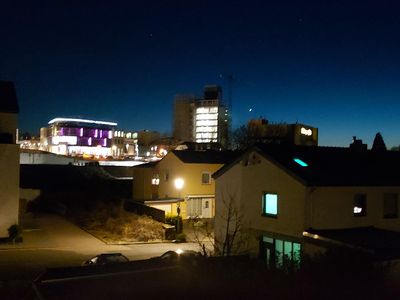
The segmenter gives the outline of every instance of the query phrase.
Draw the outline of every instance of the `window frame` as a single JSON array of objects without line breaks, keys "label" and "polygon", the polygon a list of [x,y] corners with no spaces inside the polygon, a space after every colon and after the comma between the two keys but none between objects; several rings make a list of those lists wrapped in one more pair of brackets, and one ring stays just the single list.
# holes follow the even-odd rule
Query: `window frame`
[{"label": "window frame", "polygon": [[[365,193],[358,193],[353,196],[353,215],[355,217],[363,217],[367,216],[367,194]],[[361,207],[362,209],[360,213],[356,213],[354,210],[357,207]]]},{"label": "window frame", "polygon": [[[201,175],[201,184],[204,185],[210,185],[212,180],[211,173],[212,172],[207,171],[203,171]],[[208,182],[203,182],[203,177],[204,175],[208,175]]]},{"label": "window frame", "polygon": [[[272,218],[278,218],[279,211],[278,206],[279,208],[278,202],[279,204],[279,200],[278,193],[270,192],[263,192],[262,197],[262,216]],[[265,210],[267,210],[267,195],[272,195],[276,196],[276,213],[269,213]]]},{"label": "window frame", "polygon": [[158,186],[160,183],[159,175],[157,174],[153,174],[152,178],[151,183],[153,186]]},{"label": "window frame", "polygon": [[[302,258],[303,245],[300,241],[296,241],[291,239],[283,238],[271,237],[273,236],[263,234],[261,237],[260,244],[261,248],[260,251],[260,256],[264,258],[265,253],[261,253],[264,250],[268,248],[270,249],[270,258],[265,257],[267,260],[266,262],[269,267],[280,269],[287,265],[291,261],[299,266]],[[287,251],[286,247],[289,245],[290,247],[290,251]],[[280,245],[281,247],[277,246]]]}]

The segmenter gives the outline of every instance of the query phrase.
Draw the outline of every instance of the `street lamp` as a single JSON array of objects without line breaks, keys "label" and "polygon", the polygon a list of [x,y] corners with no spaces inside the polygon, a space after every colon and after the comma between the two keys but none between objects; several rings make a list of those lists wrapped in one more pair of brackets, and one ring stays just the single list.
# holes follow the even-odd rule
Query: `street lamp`
[{"label": "street lamp", "polygon": [[180,205],[181,191],[184,185],[184,180],[181,178],[176,178],[174,182],[175,186],[175,187],[178,191],[179,197],[177,205],[177,214],[178,216],[177,221],[176,225],[177,223],[176,229],[177,233],[180,233]]}]

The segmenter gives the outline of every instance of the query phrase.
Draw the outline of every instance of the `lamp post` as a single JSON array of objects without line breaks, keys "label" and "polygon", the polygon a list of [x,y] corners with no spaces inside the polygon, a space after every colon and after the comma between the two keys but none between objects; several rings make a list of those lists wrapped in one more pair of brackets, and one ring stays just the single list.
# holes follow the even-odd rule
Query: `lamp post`
[{"label": "lamp post", "polygon": [[181,191],[184,185],[184,180],[181,178],[176,178],[174,182],[175,186],[175,187],[178,191],[179,199],[178,198],[177,209],[177,213],[178,217],[177,220],[177,224],[176,229],[177,233],[180,233],[180,205]]}]

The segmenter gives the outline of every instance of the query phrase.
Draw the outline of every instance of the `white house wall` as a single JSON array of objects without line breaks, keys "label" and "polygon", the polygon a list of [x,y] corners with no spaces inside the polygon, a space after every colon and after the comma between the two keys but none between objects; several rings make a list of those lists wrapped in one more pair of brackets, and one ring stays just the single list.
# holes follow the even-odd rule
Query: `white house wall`
[{"label": "white house wall", "polygon": [[8,228],[12,225],[18,223],[19,203],[19,145],[13,144],[0,144],[0,211],[1,215],[0,220],[0,237],[8,237]]},{"label": "white house wall", "polygon": [[[216,191],[216,206],[215,235],[220,241],[224,239],[224,234],[226,211],[223,202],[232,197],[237,208],[238,206],[246,229],[250,229],[253,233],[268,232],[296,238],[301,238],[305,225],[305,202],[306,188],[297,180],[272,163],[256,153],[251,153],[248,159],[244,158],[241,162],[235,165],[221,176],[217,178]],[[262,196],[264,192],[269,192],[278,194],[278,214],[277,218],[267,217],[262,215]],[[258,252],[259,236],[252,236],[249,239],[248,249],[252,252]]]},{"label": "white house wall", "polygon": [[243,182],[242,175],[243,170],[241,164],[236,164],[220,177],[217,178],[216,183],[215,213],[214,226],[215,241],[217,248],[221,248],[225,238],[227,223],[228,208],[230,203],[235,210],[239,212],[241,217],[245,217],[246,210],[245,209],[245,203],[241,201],[243,192],[242,191],[242,186]]},{"label": "white house wall", "polygon": [[0,132],[4,133],[8,133],[12,134],[13,138],[13,143],[17,142],[16,141],[16,137],[17,119],[17,115],[13,113],[6,113],[0,112]]},{"label": "white house wall", "polygon": [[[271,162],[256,154],[257,158],[255,164],[250,164],[246,167],[243,167],[243,178],[244,182],[243,187],[243,200],[246,204],[246,209],[248,212],[248,221],[251,228],[258,230],[265,230],[293,236],[301,236],[304,228],[305,212],[305,194],[306,188],[298,181]],[[278,196],[278,214],[277,218],[262,216],[262,196],[264,192],[276,193]]]},{"label": "white house wall", "polygon": [[[373,226],[391,230],[400,231],[400,221],[399,217],[394,219],[385,219],[383,216],[383,201],[385,193],[396,193],[400,196],[400,187],[319,187],[310,191],[308,200],[311,213],[311,220],[308,220],[308,227],[312,227],[316,229],[334,229]],[[353,211],[353,202],[355,194],[366,194],[367,201],[366,212],[366,216],[354,216]]]}]

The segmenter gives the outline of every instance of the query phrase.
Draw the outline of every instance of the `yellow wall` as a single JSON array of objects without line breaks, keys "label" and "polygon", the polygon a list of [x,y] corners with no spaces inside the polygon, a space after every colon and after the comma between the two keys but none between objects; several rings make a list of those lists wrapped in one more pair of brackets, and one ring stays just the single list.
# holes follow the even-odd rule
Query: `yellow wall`
[{"label": "yellow wall", "polygon": [[18,224],[19,202],[19,145],[13,144],[0,144],[0,215],[0,237],[7,237],[8,233],[7,229],[14,224]]},{"label": "yellow wall", "polygon": [[[215,195],[215,182],[211,177],[211,184],[202,184],[202,172],[210,172],[211,175],[223,166],[222,164],[202,164],[184,163],[171,152],[158,163],[154,171],[159,174],[160,181],[159,190],[159,198],[172,197],[185,197],[188,195]],[[176,178],[182,178],[184,181],[184,185],[180,193],[176,188],[174,182]],[[165,174],[168,173],[168,180],[165,180]]]},{"label": "yellow wall", "polygon": [[[202,172],[209,172],[211,177],[211,175],[223,166],[223,164],[195,164],[182,162],[173,152],[169,152],[163,159],[156,164],[154,168],[143,168],[137,167],[133,168],[133,199],[139,200],[180,198],[187,199],[188,196],[203,196],[215,194],[215,181],[211,178],[211,184],[202,184]],[[174,182],[176,178],[182,178],[184,181],[184,187],[179,191],[177,190]],[[187,218],[186,202],[182,202],[180,206],[181,210],[181,217]],[[158,175],[160,181],[158,186],[152,186],[151,181],[154,175]],[[213,215],[216,208],[213,200],[211,204]],[[176,213],[176,205],[171,210]],[[151,198],[152,193],[159,196]]]},{"label": "yellow wall", "polygon": [[151,181],[154,172],[153,168],[143,167],[132,167],[133,173],[133,180],[132,195],[132,199],[140,201],[153,199],[152,198],[153,195],[157,194],[156,189],[158,187],[152,186]]}]

